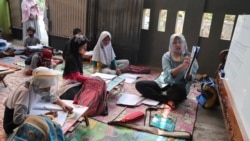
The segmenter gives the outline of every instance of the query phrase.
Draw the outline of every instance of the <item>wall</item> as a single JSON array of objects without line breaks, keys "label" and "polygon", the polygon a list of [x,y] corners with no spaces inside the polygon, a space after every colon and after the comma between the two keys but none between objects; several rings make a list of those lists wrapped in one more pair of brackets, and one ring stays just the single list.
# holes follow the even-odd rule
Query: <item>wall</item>
[{"label": "wall", "polygon": [[[206,73],[213,77],[215,77],[215,72],[218,66],[219,62],[218,56],[219,52],[225,49],[228,49],[230,45],[231,41],[225,40],[221,40],[220,38],[222,30],[224,18],[225,14],[232,14],[238,16],[236,15],[243,14],[250,14],[250,8],[249,10],[250,1],[248,0],[241,0],[240,2],[236,0],[219,0],[221,1],[215,0],[207,0],[206,3],[204,11],[205,12],[213,13],[213,17],[209,37],[207,38],[200,37],[199,40],[199,44],[201,47],[201,51],[198,59],[200,67],[199,70],[200,73]],[[191,30],[188,31],[191,32]]]},{"label": "wall", "polygon": [[4,29],[3,30],[3,34],[10,34],[10,25],[9,10],[7,0],[0,0],[0,18],[1,16],[0,23],[0,28]]}]

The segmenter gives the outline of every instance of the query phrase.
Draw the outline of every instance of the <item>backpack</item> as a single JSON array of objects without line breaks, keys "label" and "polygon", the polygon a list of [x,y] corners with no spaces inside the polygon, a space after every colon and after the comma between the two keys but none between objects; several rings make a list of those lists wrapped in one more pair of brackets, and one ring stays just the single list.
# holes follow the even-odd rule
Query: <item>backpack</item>
[{"label": "backpack", "polygon": [[105,81],[100,78],[96,77],[97,78],[92,78],[85,80],[85,81],[81,89],[78,94],[74,97],[74,104],[82,105],[85,106],[89,107],[88,112],[87,110],[87,115],[91,117],[94,116],[100,115],[104,115],[104,116],[108,114],[107,99],[108,99],[107,86]]},{"label": "backpack", "polygon": [[206,77],[202,77],[201,80],[201,94],[198,96],[197,97],[198,103],[204,108],[210,108],[215,105],[217,98],[217,93],[214,81],[209,77],[207,75]]},{"label": "backpack", "polygon": [[30,116],[23,122],[25,123],[21,124],[15,132],[9,136],[8,141],[64,141],[64,135],[62,130],[59,124],[55,123],[51,120],[48,118],[44,116]]}]

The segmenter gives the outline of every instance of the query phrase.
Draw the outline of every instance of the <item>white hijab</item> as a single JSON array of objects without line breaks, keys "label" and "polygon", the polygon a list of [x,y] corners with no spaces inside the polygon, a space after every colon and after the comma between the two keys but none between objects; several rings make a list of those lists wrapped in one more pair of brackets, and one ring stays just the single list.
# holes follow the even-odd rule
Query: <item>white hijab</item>
[{"label": "white hijab", "polygon": [[181,39],[179,40],[181,40],[183,44],[181,45],[183,45],[182,50],[182,54],[181,52],[182,55],[191,54],[188,52],[187,43],[184,36],[181,34],[175,33],[177,34],[172,34],[170,38],[169,46],[169,50],[170,54],[175,52],[173,43],[175,38],[177,37]]},{"label": "white hijab", "polygon": [[[31,110],[33,106],[40,98],[42,97],[35,93],[33,86],[35,86],[34,85],[40,88],[52,87],[52,86],[56,85],[57,75],[58,74],[56,71],[49,69],[45,67],[39,67],[33,70],[33,77],[29,80],[19,86],[14,93],[9,96],[5,102],[5,104],[8,108],[12,109],[15,108],[16,105],[23,105],[27,107],[29,111]],[[28,87],[28,91],[27,89]]]},{"label": "white hijab", "polygon": [[111,63],[115,58],[116,57],[113,49],[111,41],[110,40],[110,42],[107,46],[103,46],[102,43],[103,39],[107,37],[107,35],[110,39],[111,40],[111,34],[107,31],[103,31],[100,35],[100,36],[96,45],[93,51],[92,61],[95,61],[100,62],[105,65],[110,65]]}]

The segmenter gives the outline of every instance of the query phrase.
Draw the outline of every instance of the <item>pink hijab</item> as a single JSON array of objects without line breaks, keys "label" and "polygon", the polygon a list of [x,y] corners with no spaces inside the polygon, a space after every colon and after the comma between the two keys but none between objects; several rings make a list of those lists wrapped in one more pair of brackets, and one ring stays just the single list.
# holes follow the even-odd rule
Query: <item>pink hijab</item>
[{"label": "pink hijab", "polygon": [[30,15],[32,15],[36,17],[38,20],[39,12],[39,8],[37,7],[38,8],[33,8],[31,9],[32,6],[36,4],[37,4],[35,0],[22,0],[21,9],[22,7],[22,22],[25,22],[29,20]]}]

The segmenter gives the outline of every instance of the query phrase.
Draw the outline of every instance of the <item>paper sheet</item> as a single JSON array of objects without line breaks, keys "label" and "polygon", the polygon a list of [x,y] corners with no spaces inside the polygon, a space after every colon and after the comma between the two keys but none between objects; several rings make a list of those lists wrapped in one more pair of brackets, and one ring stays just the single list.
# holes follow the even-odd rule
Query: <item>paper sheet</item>
[{"label": "paper sheet", "polygon": [[139,103],[145,98],[134,94],[124,93],[123,93],[121,97],[118,99],[117,104],[132,106],[135,106],[139,104]]},{"label": "paper sheet", "polygon": [[159,104],[159,101],[157,101],[150,99],[144,99],[142,102],[142,104],[153,106],[155,106]]},{"label": "paper sheet", "polygon": [[137,80],[137,78],[141,77],[138,75],[127,73],[125,73],[119,76],[120,77],[125,78],[125,82],[128,83],[132,83]]},{"label": "paper sheet", "polygon": [[[57,111],[57,115],[59,115],[52,121],[54,121],[61,125],[62,126],[63,126],[67,118],[68,113],[63,111]],[[30,112],[30,115],[40,115],[50,112],[49,110],[36,110],[32,109]]]},{"label": "paper sheet", "polygon": [[97,76],[103,79],[107,80],[111,80],[115,78],[116,77],[118,76],[116,75],[106,74],[97,72],[93,74],[90,75],[93,76]]},{"label": "paper sheet", "polygon": [[42,49],[43,47],[43,45],[39,44],[37,45],[31,46],[27,46],[27,48],[32,49]]}]

